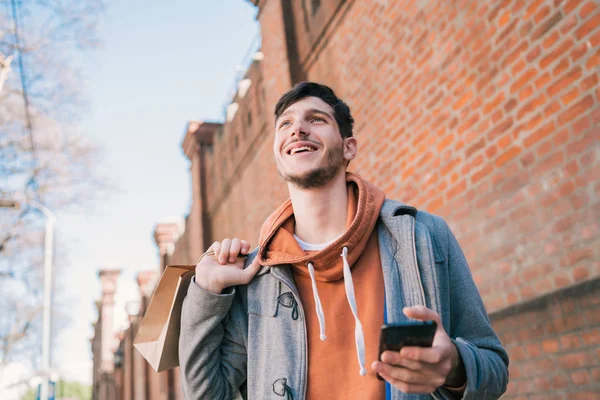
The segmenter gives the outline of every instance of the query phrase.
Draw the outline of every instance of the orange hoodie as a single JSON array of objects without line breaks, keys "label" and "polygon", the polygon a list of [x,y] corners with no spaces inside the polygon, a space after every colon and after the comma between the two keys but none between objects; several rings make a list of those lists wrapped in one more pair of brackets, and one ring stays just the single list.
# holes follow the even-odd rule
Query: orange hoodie
[{"label": "orange hoodie", "polygon": [[[353,173],[347,173],[348,207],[347,230],[323,250],[311,252],[304,252],[294,237],[295,221],[291,201],[287,201],[270,216],[262,227],[258,259],[262,266],[291,265],[305,315],[308,344],[308,366],[307,399],[341,398],[385,399],[385,386],[370,370],[365,377],[359,375],[361,346],[364,352],[362,358],[363,366],[367,368],[377,357],[380,328],[383,323],[384,303],[384,285],[377,236],[375,228],[385,196],[381,190]],[[309,270],[310,266],[314,268],[315,294]],[[348,276],[344,277],[344,258],[348,261]],[[355,335],[355,327],[362,324],[362,332]],[[356,320],[351,304],[352,300],[356,302]],[[325,333],[326,339],[321,341],[320,335]]]}]

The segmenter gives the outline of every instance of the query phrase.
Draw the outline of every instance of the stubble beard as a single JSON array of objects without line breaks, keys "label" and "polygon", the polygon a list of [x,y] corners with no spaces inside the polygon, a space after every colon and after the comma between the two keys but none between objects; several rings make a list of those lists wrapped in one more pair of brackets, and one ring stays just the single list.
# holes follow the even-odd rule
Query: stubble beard
[{"label": "stubble beard", "polygon": [[324,186],[332,180],[337,174],[344,164],[343,151],[343,145],[338,148],[333,148],[328,150],[326,156],[326,163],[325,165],[297,175],[286,173],[281,166],[277,162],[277,169],[279,173],[284,179],[287,182],[300,189],[312,189]]}]

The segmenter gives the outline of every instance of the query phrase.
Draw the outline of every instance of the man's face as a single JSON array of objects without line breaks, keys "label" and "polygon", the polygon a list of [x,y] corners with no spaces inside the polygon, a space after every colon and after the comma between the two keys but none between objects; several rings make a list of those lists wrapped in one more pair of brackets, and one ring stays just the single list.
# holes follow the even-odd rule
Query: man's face
[{"label": "man's face", "polygon": [[340,134],[338,125],[334,117],[334,111],[329,105],[319,98],[315,97],[307,97],[289,106],[276,121],[275,128],[275,136],[273,149],[278,172],[286,181],[300,188],[307,189],[318,187],[325,185],[339,173],[345,170],[345,166],[348,160],[344,156],[344,141]]}]

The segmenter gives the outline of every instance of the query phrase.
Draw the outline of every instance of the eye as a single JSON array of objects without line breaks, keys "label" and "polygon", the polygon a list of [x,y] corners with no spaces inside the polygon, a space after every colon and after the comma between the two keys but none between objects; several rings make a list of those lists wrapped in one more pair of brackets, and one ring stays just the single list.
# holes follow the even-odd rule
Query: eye
[{"label": "eye", "polygon": [[291,125],[290,121],[283,121],[281,124],[280,122],[279,129],[281,129],[287,126]]},{"label": "eye", "polygon": [[326,122],[324,118],[318,117],[315,117],[311,118],[310,122]]}]

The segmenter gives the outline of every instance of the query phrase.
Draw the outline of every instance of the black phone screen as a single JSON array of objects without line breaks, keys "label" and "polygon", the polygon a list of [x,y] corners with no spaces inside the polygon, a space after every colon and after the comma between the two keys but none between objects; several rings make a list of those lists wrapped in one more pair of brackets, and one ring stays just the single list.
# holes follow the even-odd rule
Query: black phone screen
[{"label": "black phone screen", "polygon": [[407,321],[400,323],[383,325],[381,330],[379,351],[378,360],[380,360],[383,352],[388,350],[393,351],[399,351],[403,347],[408,346],[431,347],[437,326],[436,321]]}]

